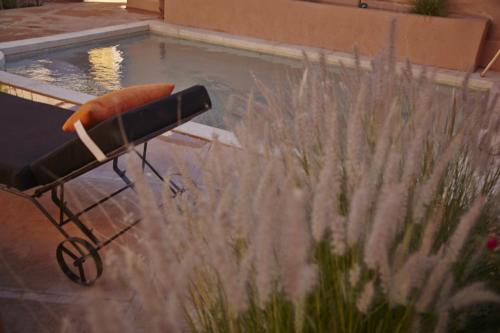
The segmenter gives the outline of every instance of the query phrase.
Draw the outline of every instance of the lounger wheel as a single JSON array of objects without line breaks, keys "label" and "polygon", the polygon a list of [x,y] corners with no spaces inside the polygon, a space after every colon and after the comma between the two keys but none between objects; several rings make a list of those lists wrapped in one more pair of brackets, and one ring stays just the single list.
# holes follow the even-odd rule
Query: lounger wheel
[{"label": "lounger wheel", "polygon": [[76,238],[70,238],[60,243],[56,250],[56,257],[59,265],[64,274],[73,282],[86,286],[92,285],[100,276],[103,270],[102,260],[97,251],[91,243],[83,239],[74,237]]}]

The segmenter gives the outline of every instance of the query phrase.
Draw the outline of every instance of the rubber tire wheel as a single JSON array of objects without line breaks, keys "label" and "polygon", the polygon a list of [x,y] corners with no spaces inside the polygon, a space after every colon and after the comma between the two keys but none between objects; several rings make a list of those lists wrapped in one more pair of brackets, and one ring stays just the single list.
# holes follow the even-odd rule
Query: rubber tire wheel
[{"label": "rubber tire wheel", "polygon": [[[75,238],[70,238],[60,243],[56,250],[56,258],[59,265],[64,274],[72,281],[83,286],[90,286],[94,284],[97,279],[101,276],[103,269],[102,260],[98,252],[90,242],[80,238],[74,237]],[[95,276],[89,279],[89,278],[85,272],[84,263],[91,258],[95,268]],[[78,274],[71,270],[70,266],[77,267]],[[73,259],[68,265],[67,260],[68,256]],[[67,248],[67,244],[71,244],[71,248]]]}]

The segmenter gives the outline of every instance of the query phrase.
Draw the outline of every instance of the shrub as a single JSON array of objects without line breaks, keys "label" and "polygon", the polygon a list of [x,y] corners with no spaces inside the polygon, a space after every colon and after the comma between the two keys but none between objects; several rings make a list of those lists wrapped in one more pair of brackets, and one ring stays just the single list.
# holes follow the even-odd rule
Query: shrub
[{"label": "shrub", "polygon": [[392,51],[373,62],[372,72],[343,70],[339,72],[323,64],[306,61],[303,73],[273,90],[257,82],[260,97],[249,96],[247,115],[234,129],[242,147],[233,150],[215,142],[202,161],[202,183],[195,183],[189,178],[185,162],[178,157],[178,169],[188,192],[173,198],[166,187],[162,208],[158,208],[137,161],[130,159],[129,171],[135,180],[145,220],[139,243],[109,258],[120,262],[116,275],[134,290],[133,315],[108,306],[90,306],[90,321],[96,332],[146,331],[151,332],[405,332],[445,332],[451,319],[468,317],[462,310],[480,302],[499,302],[499,297],[482,282],[492,271],[480,275],[485,240],[498,215],[500,167],[497,152],[500,117],[497,100],[487,94],[467,92],[467,77],[461,88],[452,89],[436,86],[425,71],[415,78],[410,64],[398,74]]},{"label": "shrub", "polygon": [[39,6],[43,5],[41,0],[0,0],[0,10],[3,9],[10,9],[24,7]]},{"label": "shrub", "polygon": [[413,0],[413,6],[411,12],[416,14],[432,16],[445,16],[445,12],[446,0]]},{"label": "shrub", "polygon": [[0,9],[6,9],[17,8],[17,1],[15,0],[0,0]]}]

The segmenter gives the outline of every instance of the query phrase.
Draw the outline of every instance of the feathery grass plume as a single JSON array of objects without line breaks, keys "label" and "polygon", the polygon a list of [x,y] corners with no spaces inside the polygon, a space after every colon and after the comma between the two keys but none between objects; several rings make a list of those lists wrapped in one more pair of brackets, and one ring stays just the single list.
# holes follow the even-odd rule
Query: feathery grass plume
[{"label": "feathery grass plume", "polygon": [[359,297],[357,300],[356,305],[358,310],[362,313],[366,314],[368,311],[373,301],[373,299],[375,295],[375,289],[373,280],[370,280],[365,284]]},{"label": "feathery grass plume", "polygon": [[453,264],[459,257],[461,251],[470,233],[470,231],[474,225],[478,220],[480,214],[485,203],[485,197],[480,197],[475,200],[470,209],[460,220],[459,224],[451,237],[447,248],[445,254],[445,260]]},{"label": "feathery grass plume", "polygon": [[451,265],[457,260],[471,229],[478,219],[485,201],[484,197],[478,197],[475,201],[470,209],[461,219],[459,224],[451,237],[447,246],[441,258],[434,268],[427,281],[425,286],[422,291],[416,304],[417,309],[422,312],[428,309],[430,305],[434,302],[438,291],[442,283],[450,273]]},{"label": "feathery grass plume", "polygon": [[439,297],[438,297],[436,305],[436,309],[438,309],[438,312],[441,312],[449,309],[447,303],[454,287],[455,282],[453,276],[449,275],[444,282],[439,293]]},{"label": "feathery grass plume", "polygon": [[[324,164],[320,172],[316,190],[313,195],[312,210],[312,233],[315,240],[320,241],[323,237],[325,232],[330,225],[330,221],[335,221],[339,219],[338,204],[338,197],[340,193],[341,177],[338,162],[337,141],[335,135],[330,135],[330,139],[326,144],[326,155],[324,158]],[[334,235],[336,239],[335,248],[338,254],[342,255],[345,247],[343,237],[339,234],[345,232],[340,228],[335,228]]]},{"label": "feathery grass plume", "polygon": [[112,272],[137,295],[126,317],[115,307],[91,306],[94,331],[99,331],[99,321],[106,317],[117,318],[112,329],[154,332],[349,332],[354,333],[401,332],[419,328],[423,331],[446,330],[449,323],[462,318],[461,305],[497,299],[483,287],[467,287],[473,281],[468,273],[492,268],[473,258],[495,220],[500,174],[500,167],[488,150],[500,125],[497,112],[480,92],[466,92],[466,84],[450,99],[451,90],[432,83],[432,74],[424,68],[416,78],[409,63],[401,74],[397,73],[393,45],[381,56],[374,60],[371,73],[356,69],[332,69],[321,56],[318,63],[305,59],[304,72],[294,71],[272,90],[256,80],[256,90],[248,96],[248,110],[233,130],[239,142],[238,147],[227,147],[215,141],[200,161],[200,178],[195,181],[190,180],[192,166],[181,153],[174,157],[175,172],[188,191],[173,198],[166,185],[162,199],[163,207],[159,209],[138,164],[128,167],[138,183],[139,202],[146,220],[136,242],[116,251]]},{"label": "feathery grass plume", "polygon": [[258,169],[259,159],[248,155],[237,154],[237,165],[246,165],[246,168],[237,168],[238,172],[237,176],[239,180],[237,189],[234,190],[238,192],[234,199],[235,200],[235,204],[233,212],[236,225],[235,226],[235,239],[239,240],[243,240],[247,238],[252,224],[252,206],[248,203],[252,201],[252,197],[254,193],[254,182],[259,176]]},{"label": "feathery grass plume", "polygon": [[427,257],[418,252],[416,252],[409,256],[401,269],[392,276],[392,283],[390,287],[388,296],[391,302],[398,304],[407,305],[412,291],[416,289],[420,289],[425,280],[428,271],[436,261],[436,259],[432,257]]},{"label": "feathery grass plume", "polygon": [[[278,212],[282,209],[281,202],[277,202],[273,200],[277,194],[275,191],[270,191],[269,187],[277,189],[272,185],[276,184],[278,177],[276,170],[276,163],[269,163],[265,172],[258,185],[254,201],[254,213],[256,213],[261,217],[257,223],[255,239],[256,245],[255,251],[256,263],[255,262],[256,278],[256,286],[259,303],[261,307],[265,307],[269,300],[273,291],[273,286],[276,280],[277,274],[277,264],[275,261],[275,238],[278,234],[274,232],[274,228],[275,218]],[[263,212],[262,214],[256,212]]]},{"label": "feathery grass plume", "polygon": [[350,269],[349,274],[349,281],[350,285],[352,288],[356,288],[360,280],[361,276],[361,267],[357,263]]},{"label": "feathery grass plume", "polygon": [[403,178],[403,182],[409,185],[413,183],[418,175],[419,176],[424,164],[425,143],[430,129],[433,118],[433,112],[426,112],[432,104],[433,94],[429,91],[431,86],[427,84],[422,87],[427,91],[415,103],[415,105],[408,115],[411,121],[405,126],[408,143],[408,150],[405,155]]},{"label": "feathery grass plume", "polygon": [[280,251],[281,255],[282,277],[284,292],[295,305],[298,305],[310,291],[314,284],[316,272],[310,263],[310,257],[312,242],[306,221],[305,215],[304,202],[305,197],[301,191],[292,187],[286,190],[293,192],[286,200],[285,207],[285,218],[287,222],[280,239],[281,247]]},{"label": "feathery grass plume", "polygon": [[429,276],[424,286],[420,292],[420,294],[416,303],[416,307],[417,311],[423,313],[429,310],[430,306],[432,305],[435,300],[438,291],[442,283],[446,278],[449,274],[450,266],[448,262],[442,259],[437,262]]},{"label": "feathery grass plume", "polygon": [[450,162],[456,155],[462,145],[464,137],[463,133],[461,134],[457,134],[449,144],[441,156],[429,177],[428,180],[416,189],[416,200],[414,214],[413,218],[417,223],[422,221],[431,202],[436,196],[443,178],[445,175]]},{"label": "feathery grass plume", "polygon": [[421,254],[428,257],[431,253],[437,231],[442,221],[444,212],[443,208],[439,206],[436,206],[433,213],[425,224],[423,233],[421,238],[421,242],[419,250]]},{"label": "feathery grass plume", "polygon": [[360,239],[364,237],[364,233],[368,219],[368,215],[371,207],[372,193],[375,189],[374,180],[369,176],[363,176],[360,186],[354,191],[350,205],[347,226],[347,238],[349,246],[354,246],[359,243]]},{"label": "feathery grass plume", "polygon": [[434,333],[446,333],[447,331],[448,324],[450,319],[450,315],[448,311],[444,311],[440,313],[439,312],[438,321],[435,328]]},{"label": "feathery grass plume", "polygon": [[500,303],[500,296],[492,291],[487,289],[482,282],[477,282],[465,287],[454,294],[449,300],[449,306],[454,309],[460,309],[460,308],[480,303]]},{"label": "feathery grass plume", "polygon": [[345,165],[346,163],[347,177],[351,183],[349,185],[351,189],[357,184],[363,170],[364,162],[363,160],[367,154],[365,144],[366,144],[364,122],[364,104],[366,100],[367,88],[367,83],[362,83],[357,94],[355,103],[353,103],[352,108],[348,114],[348,118],[346,144],[347,151]]},{"label": "feathery grass plume", "polygon": [[391,147],[392,127],[395,115],[397,109],[393,106],[382,121],[381,129],[379,129],[372,159],[371,164],[365,171],[359,187],[354,191],[352,199],[350,203],[348,222],[348,230],[347,232],[349,245],[355,245],[364,237],[364,233],[369,217],[368,216],[373,204],[375,203],[374,199],[377,195],[379,182],[381,176]]},{"label": "feathery grass plume", "polygon": [[407,197],[406,187],[399,185],[389,185],[383,189],[379,198],[380,201],[377,206],[373,222],[373,226],[366,243],[364,256],[364,260],[368,267],[372,269],[381,268],[383,262],[389,262],[389,250],[404,218],[406,213]]},{"label": "feathery grass plume", "polygon": [[342,256],[346,253],[347,249],[346,238],[346,218],[341,215],[336,215],[331,221],[329,228],[331,232],[331,249],[332,253],[336,256]]}]

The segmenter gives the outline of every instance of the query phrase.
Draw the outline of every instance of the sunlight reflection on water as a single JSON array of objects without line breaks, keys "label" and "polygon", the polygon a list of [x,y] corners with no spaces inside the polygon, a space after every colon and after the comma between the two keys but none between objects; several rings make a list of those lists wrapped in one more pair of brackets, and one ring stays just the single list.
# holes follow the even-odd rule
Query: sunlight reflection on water
[{"label": "sunlight reflection on water", "polygon": [[224,128],[224,121],[230,118],[238,119],[245,108],[244,100],[255,87],[255,76],[269,87],[276,87],[291,73],[301,68],[301,62],[279,57],[263,55],[257,53],[186,41],[149,34],[141,34],[136,36],[106,41],[102,41],[74,47],[50,50],[9,59],[5,68],[9,72],[89,94],[98,95],[130,85],[160,82],[175,83],[177,91],[199,83],[207,87],[213,103],[213,111],[206,113],[194,120],[208,125]]},{"label": "sunlight reflection on water", "polygon": [[111,47],[92,49],[88,51],[88,56],[90,67],[90,74],[95,81],[107,90],[115,90],[121,88],[121,82],[122,70],[121,66],[123,59],[122,50],[121,52],[116,45]]}]

